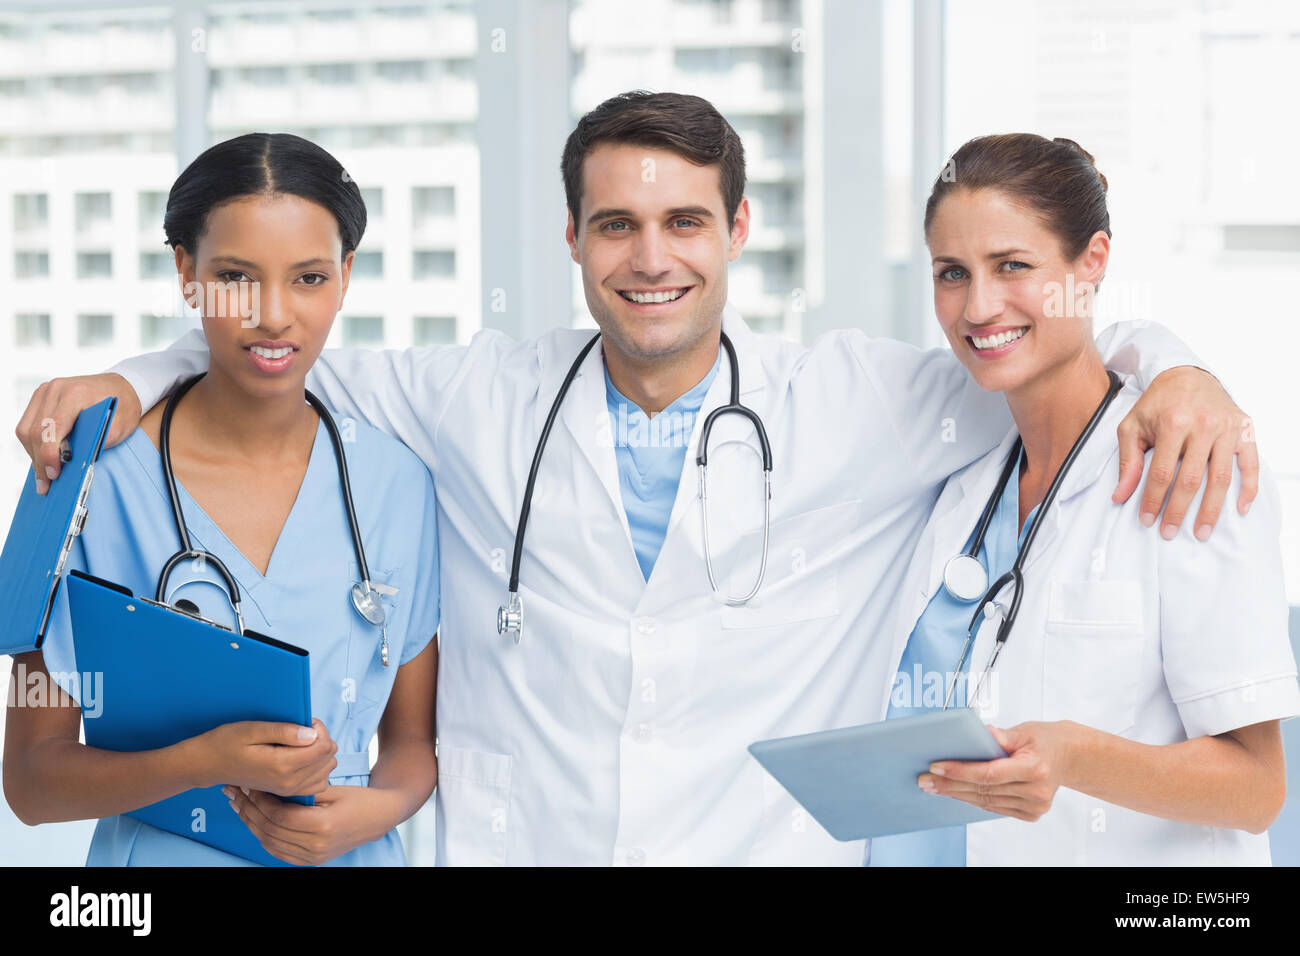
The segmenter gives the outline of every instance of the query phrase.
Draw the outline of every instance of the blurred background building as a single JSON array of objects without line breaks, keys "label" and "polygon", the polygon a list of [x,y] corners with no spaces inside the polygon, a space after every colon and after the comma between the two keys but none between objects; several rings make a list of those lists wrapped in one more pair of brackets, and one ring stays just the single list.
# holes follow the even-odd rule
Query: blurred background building
[{"label": "blurred background building", "polygon": [[[807,342],[828,328],[855,326],[928,346],[943,345],[930,305],[930,272],[919,225],[925,197],[946,156],[972,135],[1019,130],[1073,138],[1091,152],[1109,180],[1114,247],[1097,321],[1154,320],[1172,328],[1208,363],[1255,418],[1262,452],[1283,492],[1289,601],[1300,606],[1300,391],[1289,351],[1300,311],[1284,291],[1300,277],[1300,192],[1291,187],[1290,167],[1300,147],[1291,98],[1300,86],[1300,7],[1280,0],[962,0],[504,0],[203,2],[199,0],[0,0],[0,422],[15,422],[36,385],[50,377],[99,370],[132,353],[164,347],[199,320],[181,303],[161,226],[167,193],[178,171],[210,144],[252,130],[297,132],[334,152],[363,190],[370,218],[331,345],[393,347],[467,341],[482,326],[530,337],[558,324],[589,325],[578,273],[562,240],[565,213],[558,158],[573,121],[608,96],[633,88],[693,92],[712,100],[743,137],[748,163],[753,236],[730,274],[730,297],[757,330]],[[92,824],[25,829],[0,805],[0,862],[80,863]],[[0,530],[12,512],[27,461],[13,440],[0,451]],[[412,863],[432,862],[432,809],[403,828]],[[1276,860],[1300,863],[1300,829],[1290,808],[1273,832]]]}]

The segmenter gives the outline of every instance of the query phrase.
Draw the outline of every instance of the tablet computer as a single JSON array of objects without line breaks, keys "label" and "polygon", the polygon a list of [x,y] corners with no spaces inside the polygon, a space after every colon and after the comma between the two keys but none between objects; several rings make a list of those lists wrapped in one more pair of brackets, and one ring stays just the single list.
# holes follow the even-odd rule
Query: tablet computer
[{"label": "tablet computer", "polygon": [[1008,756],[973,709],[962,707],[851,727],[751,743],[749,751],[836,840],[847,841],[997,819],[1002,816],[948,796],[926,793],[917,786],[917,778],[938,760],[986,761]]}]

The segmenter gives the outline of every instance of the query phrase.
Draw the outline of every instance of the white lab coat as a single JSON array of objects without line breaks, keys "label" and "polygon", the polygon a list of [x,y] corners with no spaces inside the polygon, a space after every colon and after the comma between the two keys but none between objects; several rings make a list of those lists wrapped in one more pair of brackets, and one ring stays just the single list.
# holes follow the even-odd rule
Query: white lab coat
[{"label": "white lab coat", "polygon": [[[729,306],[723,323],[739,355],[741,399],[763,418],[775,456],[770,554],[763,591],[746,607],[723,606],[711,593],[702,556],[695,436],[708,411],[725,402],[731,378],[725,361],[702,404],[660,556],[647,583],[638,566],[620,495],[599,347],[591,350],[556,419],[537,480],[521,570],[525,621],[521,645],[496,633],[496,610],[505,600],[516,523],[535,445],[561,381],[591,331],[563,329],[520,343],[492,330],[478,333],[469,346],[386,351],[325,351],[307,385],[343,415],[355,415],[398,437],[425,460],[436,480],[443,599],[437,710],[439,746],[438,861],[444,864],[860,864],[864,844],[835,842],[745,750],[752,741],[878,720],[892,646],[883,636],[911,549],[947,475],[991,449],[1011,421],[1000,397],[980,391],[946,348],[929,352],[852,331],[830,333],[810,348],[753,334]],[[716,567],[733,595],[748,590],[758,567],[762,511],[759,461],[741,444],[753,431],[736,415],[715,424],[709,457],[710,537]],[[1168,331],[1151,326],[1106,330],[1101,344],[1113,367],[1150,379],[1166,368],[1196,361]],[[148,408],[177,378],[207,365],[200,333],[191,333],[170,349],[118,365]]]},{"label": "white lab coat", "polygon": [[[1175,540],[1167,541],[1138,521],[1139,493],[1121,506],[1110,501],[1119,467],[1115,428],[1140,395],[1130,383],[1121,391],[1071,469],[1045,518],[1023,567],[1025,587],[1018,617],[980,699],[983,720],[1003,728],[1027,721],[1071,720],[1148,744],[1168,744],[1300,714],[1300,688],[1287,631],[1287,609],[1279,540],[1279,498],[1269,473],[1262,471],[1258,498],[1244,519],[1235,508],[1240,476],[1235,476],[1220,519],[1208,543],[1197,542],[1192,530],[1203,488]],[[1268,865],[1268,835],[1180,823],[1144,814],[1062,787],[1048,813],[1032,824],[1009,817],[967,826],[967,865]],[[920,539],[903,584],[892,633],[892,677],[919,616],[941,585],[944,565],[970,538],[1016,438],[1014,426],[996,449],[949,479]],[[983,622],[973,644],[970,675],[982,674],[993,647],[997,618]]]}]

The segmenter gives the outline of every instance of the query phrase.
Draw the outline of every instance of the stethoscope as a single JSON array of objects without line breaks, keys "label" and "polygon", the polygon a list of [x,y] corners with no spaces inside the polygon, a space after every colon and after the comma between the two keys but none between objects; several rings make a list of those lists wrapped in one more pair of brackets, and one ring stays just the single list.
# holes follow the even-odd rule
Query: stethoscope
[{"label": "stethoscope", "polygon": [[[199,610],[193,602],[183,599],[172,606],[166,586],[172,572],[183,560],[196,559],[213,567],[224,582],[237,623],[238,634],[243,635],[245,631],[239,588],[232,574],[217,556],[192,545],[184,518],[171,461],[169,434],[172,417],[179,400],[207,373],[200,373],[179,386],[169,398],[163,413],[160,430],[160,446],[165,479],[181,548],[164,564],[156,588],[155,601],[195,617]],[[309,391],[305,391],[306,400],[318,414],[328,431],[335,455],[344,502],[361,580],[350,588],[352,603],[364,620],[381,629],[381,658],[384,666],[389,666],[389,649],[386,631],[386,611],[371,582],[354,508],[342,442],[333,419],[318,398]]]},{"label": "stethoscope", "polygon": [[[970,699],[977,699],[984,680],[995,664],[1008,638],[1019,609],[1024,589],[1023,566],[1037,532],[1069,470],[1123,384],[1115,372],[1108,371],[1109,384],[1108,391],[1058,469],[1017,553],[1013,566],[989,587],[987,572],[976,556],[981,548],[993,515],[1020,458],[1023,442],[1017,437],[997,484],[983,510],[974,540],[966,551],[949,559],[943,571],[944,587],[951,596],[962,602],[980,600],[972,617],[966,638],[944,701],[943,710],[948,707],[975,637],[976,625],[981,617],[992,618],[995,613],[1003,617],[997,630],[992,654]],[[1009,608],[993,600],[1009,582],[1013,589]]]},{"label": "stethoscope", "polygon": [[[760,444],[764,478],[764,515],[761,562],[757,578],[752,588],[742,598],[722,597],[729,606],[743,606],[757,594],[763,582],[767,562],[770,517],[772,455],[765,429],[757,413],[740,403],[738,362],[734,347],[724,331],[720,340],[727,355],[730,369],[730,402],[711,411],[701,427],[696,461],[699,473],[699,496],[702,513],[704,556],[710,584],[715,594],[720,594],[709,547],[706,487],[708,442],[713,425],[724,414],[739,414],[752,423]],[[523,607],[519,592],[519,576],[525,530],[530,511],[535,481],[548,437],[564,398],[581,365],[600,337],[598,332],[581,350],[566,375],[546,419],[533,456],[515,536],[509,584],[509,601],[497,610],[497,628],[499,634],[513,633],[516,646],[522,637]]]}]

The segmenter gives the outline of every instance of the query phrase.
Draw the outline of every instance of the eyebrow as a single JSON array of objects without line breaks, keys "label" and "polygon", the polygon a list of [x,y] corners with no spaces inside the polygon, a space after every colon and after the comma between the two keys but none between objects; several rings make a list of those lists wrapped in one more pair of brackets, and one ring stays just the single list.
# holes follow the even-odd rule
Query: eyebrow
[{"label": "eyebrow", "polygon": [[[670,209],[666,214],[669,218],[677,216],[688,215],[703,219],[713,220],[717,217],[706,207],[700,206],[687,206]],[[637,219],[636,214],[629,210],[621,209],[600,209],[590,215],[587,221],[588,226],[604,219],[624,218]]]},{"label": "eyebrow", "polygon": [[[210,264],[229,264],[248,269],[254,269],[258,268],[257,264],[234,256],[218,256],[210,260]],[[318,257],[301,261],[290,266],[290,270],[320,265],[333,265],[333,261],[327,258]]]},{"label": "eyebrow", "polygon": [[[991,260],[1003,258],[1014,255],[1028,253],[1028,250],[1014,248],[990,253],[984,258]],[[932,259],[932,263],[943,263],[960,264],[961,260],[957,258],[945,256],[937,256]]]}]

